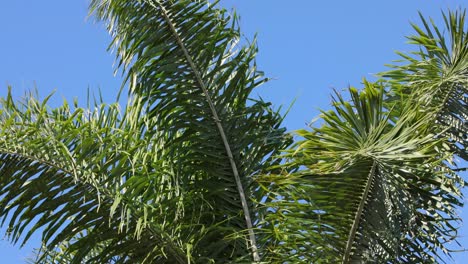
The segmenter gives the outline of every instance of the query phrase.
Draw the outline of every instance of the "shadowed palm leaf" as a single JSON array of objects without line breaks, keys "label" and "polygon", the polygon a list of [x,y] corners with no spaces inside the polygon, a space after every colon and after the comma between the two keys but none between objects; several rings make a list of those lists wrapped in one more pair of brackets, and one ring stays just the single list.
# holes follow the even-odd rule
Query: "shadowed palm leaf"
[{"label": "shadowed palm leaf", "polygon": [[[244,256],[250,250],[255,261],[260,260],[256,247],[256,237],[253,227],[258,220],[251,199],[261,197],[262,193],[252,181],[251,176],[259,173],[271,163],[266,159],[272,153],[285,146],[282,136],[284,130],[279,129],[280,116],[268,109],[268,104],[261,101],[248,101],[249,95],[254,88],[265,81],[256,70],[254,59],[256,48],[255,44],[245,47],[238,46],[239,34],[236,20],[206,1],[130,1],[115,0],[111,1],[93,1],[91,7],[98,17],[108,22],[108,27],[114,38],[113,44],[118,54],[119,63],[126,74],[131,93],[136,95],[146,103],[146,111],[152,121],[151,125],[171,136],[166,146],[170,154],[164,158],[178,161],[181,181],[191,182],[191,191],[202,194],[204,199],[197,202],[212,208],[198,221],[201,226],[217,224],[219,228],[210,233],[197,249],[204,252],[200,255],[219,255],[217,262]],[[245,230],[247,237],[247,247],[242,234]],[[229,235],[233,241],[225,240]],[[224,255],[229,252],[235,255]]]}]

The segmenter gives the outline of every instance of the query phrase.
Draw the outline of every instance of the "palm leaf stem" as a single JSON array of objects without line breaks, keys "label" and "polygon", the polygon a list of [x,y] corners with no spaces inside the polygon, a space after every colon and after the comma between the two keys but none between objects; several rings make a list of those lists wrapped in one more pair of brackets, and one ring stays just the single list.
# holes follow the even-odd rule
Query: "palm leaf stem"
[{"label": "palm leaf stem", "polygon": [[249,209],[243,185],[242,185],[238,170],[225,132],[215,107],[208,91],[207,86],[203,80],[202,80],[200,72],[194,62],[188,50],[182,41],[168,13],[159,0],[154,1],[150,0],[147,2],[155,9],[161,11],[161,14],[168,25],[172,34],[183,53],[195,77],[198,84],[203,91],[204,94],[223,142],[231,167],[235,179],[241,202],[249,236],[249,241],[252,251],[253,258],[255,262],[259,262],[260,258],[258,253],[256,240]]},{"label": "palm leaf stem", "polygon": [[371,168],[369,173],[364,191],[361,198],[360,203],[356,212],[354,220],[350,231],[345,249],[345,252],[343,256],[342,264],[348,264],[352,248],[356,234],[362,215],[364,208],[366,202],[376,173],[376,169],[377,163],[374,161]]}]

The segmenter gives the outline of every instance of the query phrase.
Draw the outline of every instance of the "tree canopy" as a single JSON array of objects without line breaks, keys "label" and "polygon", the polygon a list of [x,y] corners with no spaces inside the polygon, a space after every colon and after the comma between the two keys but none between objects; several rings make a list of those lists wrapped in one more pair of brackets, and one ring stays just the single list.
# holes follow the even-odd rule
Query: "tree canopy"
[{"label": "tree canopy", "polygon": [[269,103],[252,96],[252,90],[267,81],[255,63],[256,43],[242,40],[236,15],[219,7],[217,2],[180,0],[92,0],[89,12],[105,23],[113,39],[111,46],[116,52],[117,67],[126,75],[121,90],[128,86],[128,103],[124,106],[97,101],[89,108],[79,107],[76,102],[53,108],[33,94],[17,101],[10,95],[0,100],[0,217],[12,241],[24,243],[36,232],[42,233],[43,246],[33,262],[42,263],[405,263],[434,263],[451,254],[447,244],[456,240],[460,220],[455,210],[463,205],[461,190],[465,182],[460,176],[460,160],[467,161],[468,73],[468,28],[464,10],[444,12],[445,31],[422,16],[422,28],[414,24],[416,34],[408,38],[420,49],[412,54],[399,53],[403,58],[375,82],[364,80],[362,89],[350,87],[347,93],[334,93],[331,110],[321,112],[321,125],[290,133],[282,125],[283,115]]}]

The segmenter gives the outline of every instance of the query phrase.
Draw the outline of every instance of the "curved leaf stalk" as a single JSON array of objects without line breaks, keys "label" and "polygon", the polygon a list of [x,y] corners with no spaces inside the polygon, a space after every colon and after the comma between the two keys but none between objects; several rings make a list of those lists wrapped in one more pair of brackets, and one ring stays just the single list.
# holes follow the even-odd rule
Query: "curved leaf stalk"
[{"label": "curved leaf stalk", "polygon": [[253,258],[255,262],[260,262],[260,257],[258,253],[257,245],[252,223],[251,216],[244,190],[234,158],[222,124],[212,100],[208,91],[207,86],[202,79],[198,68],[193,61],[192,57],[182,41],[168,13],[159,0],[154,1],[152,0],[147,1],[154,9],[159,10],[167,23],[177,43],[183,52],[186,59],[192,70],[201,89],[202,89],[212,114],[225,148],[235,179],[241,202],[249,236],[249,241],[252,251]]},{"label": "curved leaf stalk", "polygon": [[343,264],[349,263],[349,260],[352,248],[356,235],[357,230],[359,226],[362,214],[374,179],[376,172],[376,167],[377,165],[375,161],[374,161],[370,170],[364,191],[362,196],[357,210],[355,216],[349,235],[345,249],[345,252],[343,256]]}]

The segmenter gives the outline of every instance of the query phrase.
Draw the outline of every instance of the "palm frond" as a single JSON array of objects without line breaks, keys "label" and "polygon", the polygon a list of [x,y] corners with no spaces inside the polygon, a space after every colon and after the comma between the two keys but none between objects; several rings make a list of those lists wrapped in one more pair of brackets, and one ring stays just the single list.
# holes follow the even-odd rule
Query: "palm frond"
[{"label": "palm frond", "polygon": [[[150,141],[141,134],[144,117],[140,116],[141,103],[135,102],[129,105],[122,116],[117,105],[99,106],[92,112],[79,108],[72,109],[67,103],[57,109],[49,109],[45,101],[41,102],[32,97],[28,97],[18,104],[10,96],[1,101],[0,162],[0,218],[8,227],[8,235],[13,242],[27,241],[34,232],[42,232],[42,241],[49,252],[67,244],[66,255],[74,256],[70,263],[79,263],[86,259],[99,263],[106,263],[116,258],[121,262],[151,262],[163,259],[176,263],[187,263],[184,239],[189,235],[179,230],[183,223],[176,221],[181,212],[176,205],[183,199],[190,199],[190,194],[179,195],[180,188],[175,180],[175,171],[170,163],[158,159],[162,152],[161,144],[166,140],[161,134],[153,133]],[[90,252],[99,253],[90,258]],[[167,224],[167,218],[175,219]],[[130,181],[137,184],[129,186]]]},{"label": "palm frond", "polygon": [[461,159],[468,160],[468,66],[468,24],[466,20],[466,10],[459,10],[454,12],[443,13],[445,29],[440,29],[432,20],[428,21],[420,13],[422,28],[413,23],[416,35],[408,37],[411,43],[417,45],[420,50],[409,55],[401,53],[402,59],[397,65],[390,65],[393,69],[380,75],[388,78],[393,84],[392,88],[396,97],[403,97],[407,100],[413,100],[424,103],[426,107],[435,108],[435,118],[440,125],[433,128],[443,129],[451,144],[452,149]]},{"label": "palm frond", "polygon": [[253,176],[264,172],[275,160],[272,156],[288,144],[289,139],[284,137],[284,130],[280,126],[282,117],[263,101],[248,99],[254,88],[266,81],[256,69],[255,62],[256,47],[254,43],[240,46],[240,35],[236,17],[228,14],[207,1],[168,1],[156,0],[134,1],[112,0],[95,0],[90,4],[97,17],[108,23],[108,28],[114,38],[112,45],[117,52],[118,64],[125,73],[131,94],[141,99],[146,105],[145,111],[152,122],[150,126],[168,135],[166,159],[177,161],[180,181],[191,185],[190,191],[204,196],[198,203],[205,204],[206,216],[198,220],[200,225],[213,227],[206,239],[197,242],[194,251],[203,256],[212,256],[216,262],[222,262],[243,259],[250,254],[255,262],[260,260],[254,229],[259,217],[252,201],[261,199],[263,192],[253,180]]},{"label": "palm frond", "polygon": [[123,112],[118,105],[96,105],[91,110],[65,104],[55,109],[47,108],[47,99],[41,102],[32,95],[16,103],[10,95],[0,101],[0,219],[8,228],[8,236],[14,243],[28,241],[34,232],[42,233],[43,246],[35,263],[244,263],[248,262],[287,263],[311,262],[316,263],[392,263],[396,262],[425,263],[443,262],[441,255],[451,253],[446,244],[456,240],[458,218],[454,210],[462,204],[460,188],[464,183],[453,167],[453,153],[466,160],[468,44],[464,11],[443,15],[450,35],[448,41],[435,25],[422,18],[424,30],[414,25],[418,35],[409,38],[422,49],[411,55],[401,54],[407,62],[382,75],[389,78],[390,98],[383,85],[365,82],[362,92],[350,87],[350,101],[337,92],[333,100],[334,110],[322,112],[323,126],[297,132],[303,139],[290,149],[286,157],[277,155],[290,145],[291,139],[281,126],[282,116],[264,101],[251,98],[252,90],[268,80],[256,69],[255,58],[257,48],[255,42],[246,44],[241,39],[236,17],[206,0],[91,0],[90,11],[106,23],[113,38],[111,46],[117,53],[117,71],[122,71],[129,89],[129,102]]},{"label": "palm frond", "polygon": [[440,259],[440,254],[447,253],[446,243],[455,239],[457,218],[455,210],[461,203],[461,194],[458,187],[464,182],[444,164],[444,159],[451,156],[449,152],[439,154],[434,149],[441,146],[442,140],[434,139],[434,135],[427,133],[427,121],[430,115],[421,115],[415,105],[410,105],[399,119],[392,120],[388,109],[384,108],[384,91],[382,85],[366,83],[362,92],[350,87],[351,102],[347,102],[339,93],[334,100],[334,110],[322,113],[324,126],[298,132],[305,139],[297,144],[297,148],[292,150],[292,158],[290,166],[300,168],[297,172],[266,176],[261,180],[264,187],[273,190],[264,205],[270,211],[264,222],[265,232],[270,234],[265,243],[271,248],[270,256],[273,261],[289,261],[293,263],[305,260],[315,263],[392,263],[397,262],[432,263]]}]

